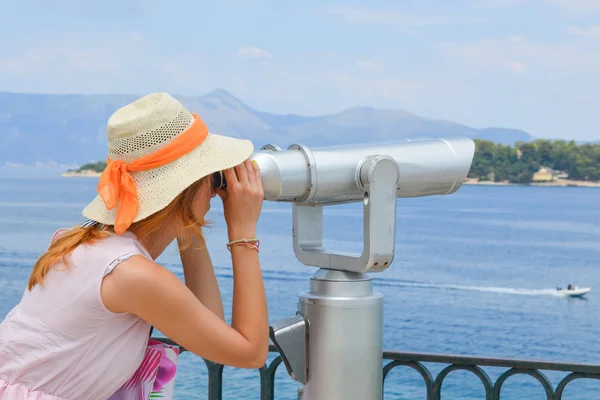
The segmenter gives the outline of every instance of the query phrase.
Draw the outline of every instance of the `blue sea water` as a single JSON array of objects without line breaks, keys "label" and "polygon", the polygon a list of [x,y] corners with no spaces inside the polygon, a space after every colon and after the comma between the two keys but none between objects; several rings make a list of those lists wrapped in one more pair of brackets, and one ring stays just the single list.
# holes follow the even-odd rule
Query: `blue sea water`
[{"label": "blue sea water", "polygon": [[[600,364],[600,296],[600,190],[587,188],[505,187],[463,186],[455,195],[399,200],[397,210],[396,259],[387,271],[373,275],[376,289],[385,296],[384,347],[389,350],[416,352],[478,355],[497,357]],[[0,319],[20,300],[32,266],[55,230],[81,222],[80,211],[94,195],[96,180],[10,175],[4,171],[0,176]],[[298,293],[308,288],[308,278],[315,270],[300,264],[294,259],[291,237],[291,205],[266,203],[259,227],[262,263],[272,322],[295,314]],[[360,250],[362,234],[361,205],[352,204],[326,210],[325,231],[328,246],[345,251]],[[208,217],[214,222],[206,236],[224,298],[226,312],[230,314],[232,285],[229,254],[225,248],[226,232],[220,204],[216,200]],[[207,399],[206,369],[201,359],[189,353],[183,353],[176,381],[176,399]],[[425,399],[424,384],[413,370],[397,368],[386,378],[385,399]],[[224,399],[259,399],[258,372],[225,367]],[[484,399],[483,388],[474,376],[458,371],[447,377],[442,392],[442,399]],[[506,399],[546,399],[540,385],[531,377],[512,377],[501,392]],[[575,381],[566,388],[564,399],[600,399],[600,381]],[[553,288],[570,283],[594,288],[586,300],[557,297]],[[296,387],[281,365],[277,373],[276,399],[295,399]],[[181,277],[182,273],[176,249],[172,246],[157,260]],[[564,374],[547,373],[555,385]],[[486,369],[492,378],[498,377],[502,370]],[[442,367],[429,365],[435,374]]]}]

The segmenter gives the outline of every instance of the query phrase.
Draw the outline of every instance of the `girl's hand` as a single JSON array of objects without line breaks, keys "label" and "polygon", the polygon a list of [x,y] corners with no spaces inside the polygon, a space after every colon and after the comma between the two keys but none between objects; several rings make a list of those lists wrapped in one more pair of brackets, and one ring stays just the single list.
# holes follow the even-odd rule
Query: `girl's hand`
[{"label": "girl's hand", "polygon": [[229,240],[233,240],[254,238],[256,234],[256,225],[261,212],[264,194],[262,184],[259,167],[257,163],[247,160],[233,169],[224,170],[223,172],[227,181],[227,188],[223,190],[218,190],[217,193],[221,198],[223,202],[225,219],[228,226]]}]

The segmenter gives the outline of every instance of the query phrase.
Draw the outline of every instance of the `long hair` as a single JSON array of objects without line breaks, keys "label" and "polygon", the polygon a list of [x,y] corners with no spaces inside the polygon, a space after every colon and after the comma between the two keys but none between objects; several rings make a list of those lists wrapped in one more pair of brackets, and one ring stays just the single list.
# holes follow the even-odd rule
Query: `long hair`
[{"label": "long hair", "polygon": [[[204,177],[187,188],[174,199],[171,203],[161,210],[142,220],[131,225],[136,229],[137,235],[140,239],[146,237],[152,233],[160,230],[169,219],[175,217],[178,221],[178,226],[182,231],[191,230],[203,241],[201,228],[207,222],[194,214],[194,199],[196,194],[205,183],[210,181]],[[74,227],[56,239],[47,250],[37,261],[34,266],[28,282],[28,290],[31,290],[37,283],[42,285],[46,274],[61,260],[65,266],[69,266],[67,258],[78,246],[106,238],[114,233],[114,227],[110,225],[95,226],[88,227]],[[189,245],[185,240],[179,244],[181,250]]]}]

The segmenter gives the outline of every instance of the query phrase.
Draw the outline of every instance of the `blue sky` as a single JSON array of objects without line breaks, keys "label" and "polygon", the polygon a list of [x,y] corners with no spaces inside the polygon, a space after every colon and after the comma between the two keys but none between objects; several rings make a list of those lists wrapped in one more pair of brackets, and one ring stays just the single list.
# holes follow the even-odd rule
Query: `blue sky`
[{"label": "blue sky", "polygon": [[146,93],[160,90],[183,95],[202,95],[218,87],[228,90],[254,108],[265,111],[314,115],[337,112],[349,106],[368,106],[403,109],[429,118],[446,119],[476,127],[497,126],[523,129],[538,137],[600,140],[600,0],[395,0],[345,1],[223,0],[213,1],[169,0],[22,0],[2,3],[0,15],[0,91],[48,93]]}]

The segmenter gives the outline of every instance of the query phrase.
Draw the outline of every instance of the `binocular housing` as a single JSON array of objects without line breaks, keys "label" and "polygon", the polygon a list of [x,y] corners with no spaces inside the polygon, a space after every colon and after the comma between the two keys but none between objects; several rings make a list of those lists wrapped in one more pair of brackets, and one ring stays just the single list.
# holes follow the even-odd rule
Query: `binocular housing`
[{"label": "binocular housing", "polygon": [[[454,138],[450,139],[436,139],[406,140],[389,144],[356,146],[342,146],[311,149],[302,145],[291,145],[285,151],[274,145],[267,145],[252,154],[250,158],[259,164],[265,196],[264,199],[270,201],[318,204],[332,204],[359,201],[363,201],[365,183],[361,171],[364,163],[372,156],[389,156],[395,160],[398,170],[398,178],[396,189],[396,198],[452,194],[461,187],[470,169],[475,149],[474,142],[467,138]],[[220,170],[211,175],[213,187],[219,189],[226,188],[227,183],[224,175]]]}]

